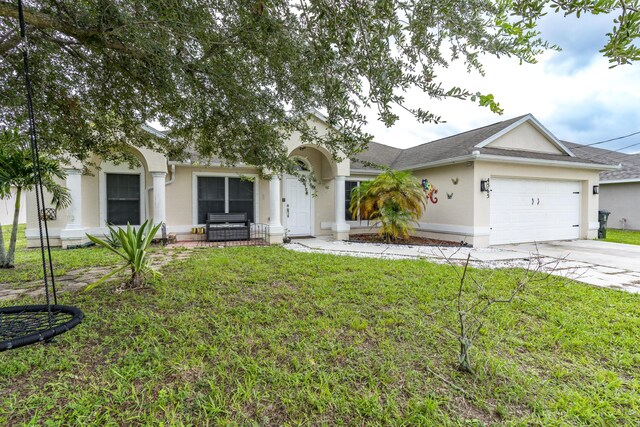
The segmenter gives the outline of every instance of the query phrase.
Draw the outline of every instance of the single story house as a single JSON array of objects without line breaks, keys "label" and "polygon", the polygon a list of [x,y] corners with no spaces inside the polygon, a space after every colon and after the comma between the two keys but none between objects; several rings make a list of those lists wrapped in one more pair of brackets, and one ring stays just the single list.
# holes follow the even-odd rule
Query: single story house
[{"label": "single story house", "polygon": [[640,230],[640,153],[634,154],[627,154],[589,146],[581,146],[577,144],[570,144],[569,147],[577,154],[591,159],[612,164],[620,163],[621,167],[616,170],[607,170],[600,173],[600,186],[599,191],[600,209],[609,211],[608,227],[617,229]]},{"label": "single story house", "polygon": [[[177,162],[151,150],[131,148],[142,164],[136,169],[95,159],[101,168],[84,175],[81,165],[70,165],[67,170],[67,183],[74,203],[49,223],[52,244],[65,246],[86,242],[85,233],[105,234],[105,224],[139,224],[147,218],[166,223],[168,232],[175,233],[178,239],[193,239],[192,228],[203,225],[207,212],[246,212],[252,222],[269,224],[271,243],[281,243],[286,228],[291,236],[332,236],[337,239],[348,239],[350,233],[376,232],[367,222],[353,221],[347,210],[350,191],[361,182],[373,179],[380,171],[374,164],[410,171],[432,192],[425,214],[416,225],[417,235],[455,241],[462,241],[475,246],[562,239],[597,238],[599,196],[592,191],[599,183],[599,172],[616,170],[617,166],[576,155],[531,115],[525,115],[407,149],[400,149],[373,143],[352,163],[348,158],[337,163],[323,146],[302,144],[295,134],[285,143],[289,155],[297,160],[302,173],[314,173],[318,184],[314,196],[293,176],[273,176],[270,180],[262,179],[258,170],[248,164],[226,169],[217,161],[203,161],[194,156],[191,161]],[[30,246],[38,245],[37,220],[33,200],[29,200],[26,236]],[[328,129],[323,116],[317,113],[311,119],[318,130]]]}]

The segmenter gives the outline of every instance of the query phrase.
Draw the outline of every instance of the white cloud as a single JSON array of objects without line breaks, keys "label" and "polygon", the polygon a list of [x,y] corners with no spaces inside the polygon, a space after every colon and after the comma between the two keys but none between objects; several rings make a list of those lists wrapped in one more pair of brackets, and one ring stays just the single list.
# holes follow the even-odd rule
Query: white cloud
[{"label": "white cloud", "polygon": [[[439,77],[447,84],[461,86],[471,90],[494,94],[504,111],[504,116],[499,116],[472,103],[455,100],[437,101],[426,98],[418,89],[405,94],[409,105],[427,108],[444,118],[449,123],[438,125],[420,124],[407,112],[396,109],[401,119],[390,130],[377,120],[372,110],[368,116],[371,122],[367,129],[375,138],[377,142],[404,148],[479,127],[527,113],[531,113],[559,138],[580,143],[590,143],[623,135],[640,130],[640,68],[634,65],[610,69],[608,61],[598,52],[604,37],[593,37],[587,41],[571,33],[571,25],[578,25],[576,32],[586,34],[592,31],[604,32],[602,17],[589,20],[573,20],[567,23],[568,36],[563,40],[550,40],[565,47],[563,52],[548,52],[541,56],[537,64],[519,64],[515,58],[484,58],[486,77],[476,74],[468,74],[462,64],[455,64],[439,73]],[[640,136],[603,145],[603,148],[616,149],[640,141]],[[559,17],[554,17],[552,22],[556,22]]]}]

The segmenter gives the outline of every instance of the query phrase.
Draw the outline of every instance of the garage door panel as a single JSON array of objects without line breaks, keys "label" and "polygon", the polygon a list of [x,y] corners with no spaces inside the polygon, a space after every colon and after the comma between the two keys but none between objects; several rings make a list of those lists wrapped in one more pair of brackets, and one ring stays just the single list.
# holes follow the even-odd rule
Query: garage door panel
[{"label": "garage door panel", "polygon": [[574,239],[579,238],[579,227],[574,226],[580,224],[580,181],[563,181],[495,178],[491,178],[490,222],[490,244],[500,244],[539,241]]}]

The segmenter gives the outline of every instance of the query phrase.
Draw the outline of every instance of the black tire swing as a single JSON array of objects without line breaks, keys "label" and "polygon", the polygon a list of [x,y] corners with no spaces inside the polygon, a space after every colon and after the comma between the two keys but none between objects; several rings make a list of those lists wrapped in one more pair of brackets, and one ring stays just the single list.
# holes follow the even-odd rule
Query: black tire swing
[{"label": "black tire swing", "polygon": [[[28,61],[28,46],[26,38],[25,24],[22,0],[18,0],[20,33],[24,67],[24,77],[26,90],[29,121],[29,132],[34,176],[36,184],[35,188],[39,230],[41,255],[45,290],[46,304],[42,305],[29,305],[6,307],[0,307],[0,352],[44,341],[50,341],[54,337],[67,331],[81,323],[84,317],[83,311],[75,307],[58,305],[52,261],[46,215],[41,215],[45,208],[35,124]],[[52,291],[50,294],[49,279]]]}]

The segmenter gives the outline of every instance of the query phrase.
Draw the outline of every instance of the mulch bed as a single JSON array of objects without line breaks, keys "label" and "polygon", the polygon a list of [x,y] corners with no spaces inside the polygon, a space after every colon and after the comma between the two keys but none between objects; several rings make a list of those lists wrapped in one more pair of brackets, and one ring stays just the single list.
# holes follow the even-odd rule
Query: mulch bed
[{"label": "mulch bed", "polygon": [[[407,239],[399,239],[395,241],[391,241],[391,244],[402,245],[427,246],[438,246],[457,247],[461,246],[461,242],[457,242],[434,239],[416,236],[411,236]],[[386,243],[384,239],[376,234],[351,234],[349,240],[350,242],[367,243]]]}]

